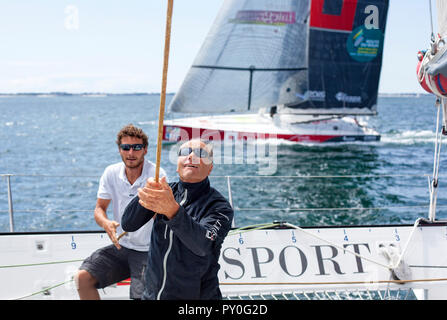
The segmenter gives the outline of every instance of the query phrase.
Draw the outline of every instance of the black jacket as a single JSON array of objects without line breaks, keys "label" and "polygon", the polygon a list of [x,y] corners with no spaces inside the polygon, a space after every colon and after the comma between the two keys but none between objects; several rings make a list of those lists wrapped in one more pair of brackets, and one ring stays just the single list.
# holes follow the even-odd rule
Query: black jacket
[{"label": "black jacket", "polygon": [[[217,274],[220,267],[218,262],[223,241],[231,227],[234,212],[228,201],[216,190],[210,186],[209,179],[208,178],[198,183],[187,183],[180,181],[169,184],[180,207],[176,215],[170,220],[163,215],[159,214],[155,218],[148,257],[148,265],[145,277],[146,287],[143,294],[143,299],[164,299],[175,300],[198,299],[222,299]],[[129,204],[125,210],[121,223],[124,231],[134,231],[138,229],[151,219],[155,213],[139,205],[138,195]]]}]

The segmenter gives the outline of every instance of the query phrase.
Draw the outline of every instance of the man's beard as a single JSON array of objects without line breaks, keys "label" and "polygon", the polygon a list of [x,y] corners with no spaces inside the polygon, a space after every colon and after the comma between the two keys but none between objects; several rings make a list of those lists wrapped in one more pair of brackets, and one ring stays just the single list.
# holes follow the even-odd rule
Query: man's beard
[{"label": "man's beard", "polygon": [[142,164],[144,160],[144,158],[138,159],[139,158],[132,160],[134,162],[132,163],[124,157],[122,157],[122,159],[126,167],[131,169],[139,167]]}]

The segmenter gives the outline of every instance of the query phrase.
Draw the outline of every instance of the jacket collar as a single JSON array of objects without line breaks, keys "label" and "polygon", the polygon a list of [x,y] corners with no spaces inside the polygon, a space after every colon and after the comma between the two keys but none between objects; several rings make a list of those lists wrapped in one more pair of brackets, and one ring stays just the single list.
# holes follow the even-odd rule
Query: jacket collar
[{"label": "jacket collar", "polygon": [[180,180],[179,179],[178,188],[182,196],[187,189],[187,197],[186,202],[189,203],[200,197],[201,195],[206,194],[209,192],[210,188],[210,183],[208,177],[205,178],[205,179],[199,182],[195,183],[190,183],[184,182]]}]

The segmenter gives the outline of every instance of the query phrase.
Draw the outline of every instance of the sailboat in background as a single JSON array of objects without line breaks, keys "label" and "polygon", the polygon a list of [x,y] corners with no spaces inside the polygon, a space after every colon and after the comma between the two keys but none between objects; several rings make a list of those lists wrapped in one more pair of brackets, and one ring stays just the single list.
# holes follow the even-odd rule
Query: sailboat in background
[{"label": "sailboat in background", "polygon": [[[447,300],[447,221],[436,220],[436,202],[440,154],[440,140],[442,136],[437,127],[433,174],[430,183],[430,207],[428,219],[419,218],[413,224],[342,226],[323,226],[301,227],[285,222],[239,227],[232,230],[223,242],[220,259],[219,283],[223,296],[227,299],[440,299]],[[13,232],[0,234],[0,250],[3,263],[0,267],[0,276],[3,285],[0,291],[0,299],[78,299],[73,276],[82,261],[96,249],[110,243],[105,231],[73,231],[49,232]],[[423,62],[418,65],[419,80],[426,79],[429,83],[428,89],[433,91],[439,98],[438,110],[444,110],[444,134],[447,127],[446,117],[447,103],[446,96],[438,86],[447,76],[444,68],[447,64],[447,49],[440,47],[447,33],[444,22],[447,15],[445,0],[438,0],[438,9],[441,29],[438,39],[432,42],[432,46],[423,57]],[[124,299],[128,298],[129,282],[123,282],[105,288],[100,294],[103,299]],[[359,4],[364,2],[344,0],[345,4]]]},{"label": "sailboat in background", "polygon": [[169,107],[172,113],[203,113],[207,116],[164,120],[163,142],[176,142],[185,136],[189,138],[195,135],[216,140],[277,139],[295,142],[307,142],[311,143],[353,141],[380,141],[380,135],[355,117],[375,115],[382,58],[384,36],[389,0],[352,0],[338,1],[310,0],[244,0],[227,0],[223,5],[196,58]]}]

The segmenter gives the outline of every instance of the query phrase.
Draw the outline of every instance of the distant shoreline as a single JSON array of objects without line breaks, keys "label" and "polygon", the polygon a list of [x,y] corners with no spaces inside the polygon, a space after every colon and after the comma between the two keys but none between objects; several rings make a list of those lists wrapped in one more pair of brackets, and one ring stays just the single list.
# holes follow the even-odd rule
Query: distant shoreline
[{"label": "distant shoreline", "polygon": [[[141,96],[150,95],[160,95],[160,93],[143,93],[139,92],[129,93],[117,93],[95,92],[72,93],[67,92],[26,92],[22,93],[0,93],[0,96],[133,96],[137,95]],[[175,93],[165,93],[168,95],[172,95]]]},{"label": "distant shoreline", "polygon": [[[95,92],[74,93],[64,92],[26,92],[22,93],[0,93],[0,97],[11,96],[147,96],[160,95],[160,93],[145,93],[141,92],[127,93],[117,93]],[[412,97],[431,96],[431,94],[427,93],[379,93],[378,96],[381,97]],[[173,95],[176,93],[170,92],[165,95]]]},{"label": "distant shoreline", "polygon": [[433,94],[427,93],[379,93],[378,95],[379,99],[381,97],[421,97],[430,96],[434,96]]}]

